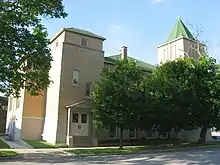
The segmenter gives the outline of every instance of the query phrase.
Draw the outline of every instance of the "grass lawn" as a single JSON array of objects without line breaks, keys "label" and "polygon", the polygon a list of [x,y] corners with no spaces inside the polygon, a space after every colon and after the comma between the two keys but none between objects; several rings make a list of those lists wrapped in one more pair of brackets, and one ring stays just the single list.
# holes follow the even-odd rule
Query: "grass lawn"
[{"label": "grass lawn", "polygon": [[144,153],[152,151],[164,151],[168,150],[172,151],[171,149],[177,149],[187,148],[202,147],[219,146],[220,148],[220,143],[214,143],[206,144],[202,145],[185,143],[186,144],[174,145],[170,144],[162,145],[157,145],[139,146],[126,146],[121,150],[119,150],[119,148],[97,148],[79,149],[68,150],[66,151],[76,155],[86,156],[91,155],[98,155],[113,154],[111,155],[118,154],[125,154],[140,153]]},{"label": "grass lawn", "polygon": [[[16,152],[7,150],[3,150],[1,151],[0,152],[0,157],[13,157],[18,155]],[[9,145],[0,139],[0,149],[8,149],[11,147]]]},{"label": "grass lawn", "polygon": [[26,143],[30,145],[34,148],[67,148],[67,145],[65,144],[60,144],[54,145],[44,141],[36,140],[24,140]]},{"label": "grass lawn", "polygon": [[18,155],[19,154],[13,151],[5,150],[4,151],[0,151],[0,157],[13,157]]},{"label": "grass lawn", "polygon": [[9,149],[11,147],[9,145],[0,139],[0,149]]}]

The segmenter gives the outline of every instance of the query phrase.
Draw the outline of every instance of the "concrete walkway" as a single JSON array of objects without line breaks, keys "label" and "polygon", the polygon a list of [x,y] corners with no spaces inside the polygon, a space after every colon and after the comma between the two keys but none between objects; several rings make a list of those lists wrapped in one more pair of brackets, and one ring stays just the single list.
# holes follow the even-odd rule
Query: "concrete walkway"
[{"label": "concrete walkway", "polygon": [[11,149],[30,149],[33,147],[29,145],[28,144],[21,140],[17,140],[15,141],[11,140],[8,136],[2,136],[4,137],[0,137],[1,139],[2,140],[9,145]]}]

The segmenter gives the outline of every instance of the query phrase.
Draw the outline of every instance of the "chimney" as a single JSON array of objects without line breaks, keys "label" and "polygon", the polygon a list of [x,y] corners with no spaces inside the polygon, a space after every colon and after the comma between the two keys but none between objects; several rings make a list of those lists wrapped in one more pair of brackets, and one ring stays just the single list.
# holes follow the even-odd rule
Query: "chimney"
[{"label": "chimney", "polygon": [[125,46],[124,45],[121,49],[121,59],[127,59],[127,47]]}]

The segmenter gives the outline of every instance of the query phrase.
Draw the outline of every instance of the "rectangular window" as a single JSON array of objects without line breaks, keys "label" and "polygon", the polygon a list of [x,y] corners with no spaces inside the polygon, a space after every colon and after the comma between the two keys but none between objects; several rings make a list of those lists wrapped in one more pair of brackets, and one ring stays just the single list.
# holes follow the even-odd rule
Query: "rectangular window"
[{"label": "rectangular window", "polygon": [[81,46],[84,47],[88,47],[88,39],[82,38],[81,39]]},{"label": "rectangular window", "polygon": [[79,71],[78,70],[74,70],[73,73],[73,81],[72,79],[73,83],[72,81],[73,85],[74,86],[78,86],[79,84]]},{"label": "rectangular window", "polygon": [[87,82],[86,85],[86,96],[90,97],[92,93],[92,83],[91,82]]},{"label": "rectangular window", "polygon": [[191,52],[190,57],[193,58],[194,58],[193,49],[193,45],[191,48],[190,54]]},{"label": "rectangular window", "polygon": [[166,59],[166,50],[164,49],[163,55],[164,53],[163,60],[165,63]]},{"label": "rectangular window", "polygon": [[167,60],[171,60],[169,58],[169,51],[167,47]]},{"label": "rectangular window", "polygon": [[87,114],[81,114],[81,123],[87,123]]},{"label": "rectangular window", "polygon": [[129,138],[134,138],[135,136],[135,129],[131,127],[129,129]]},{"label": "rectangular window", "polygon": [[116,126],[112,125],[111,125],[109,129],[109,137],[111,138],[115,138],[116,136],[116,129],[117,131]]},{"label": "rectangular window", "polygon": [[147,137],[153,137],[153,132],[149,130],[149,131],[146,132]]},{"label": "rectangular window", "polygon": [[78,113],[73,113],[72,118],[72,122],[74,123],[78,123],[78,119],[79,117]]},{"label": "rectangular window", "polygon": [[171,56],[173,56],[172,53],[173,55],[172,45],[170,48],[170,59],[171,61],[173,57]]}]

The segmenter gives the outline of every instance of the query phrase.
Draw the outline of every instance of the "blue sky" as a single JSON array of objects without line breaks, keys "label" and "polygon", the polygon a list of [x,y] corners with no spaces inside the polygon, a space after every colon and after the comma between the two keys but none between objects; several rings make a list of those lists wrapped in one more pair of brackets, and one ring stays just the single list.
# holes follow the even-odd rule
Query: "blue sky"
[{"label": "blue sky", "polygon": [[181,18],[186,25],[190,24],[203,26],[203,32],[201,35],[200,39],[208,42],[210,52],[218,59],[220,56],[216,55],[220,53],[220,30],[220,22],[218,21],[220,1],[218,0],[214,0],[210,1],[206,0],[142,0],[135,1],[121,0],[111,0],[107,1],[99,0],[63,0],[68,16],[66,19],[43,21],[48,29],[49,37],[51,37],[63,27],[73,27],[85,29],[103,36],[107,38],[104,44],[105,55],[117,54],[122,45],[128,46],[128,55],[153,64],[157,64],[157,53],[156,46],[166,40],[171,30],[175,23],[178,16],[181,16]]}]

